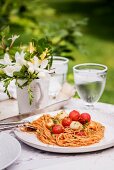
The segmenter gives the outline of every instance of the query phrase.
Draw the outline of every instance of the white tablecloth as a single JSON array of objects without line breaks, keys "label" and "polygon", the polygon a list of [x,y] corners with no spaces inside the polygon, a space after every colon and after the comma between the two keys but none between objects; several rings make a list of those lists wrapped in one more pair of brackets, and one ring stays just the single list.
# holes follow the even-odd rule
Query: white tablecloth
[{"label": "white tablecloth", "polygon": [[[51,153],[35,149],[21,142],[20,142],[22,147],[22,151],[20,156],[17,161],[7,168],[7,170],[34,170],[39,169],[44,167],[48,170],[50,169],[49,166],[52,165],[61,164],[64,162],[68,163],[66,162],[74,161],[72,160],[78,161],[78,167],[76,167],[76,170],[82,170],[80,166],[79,168],[79,161],[81,166],[81,162],[85,163],[85,170],[87,170],[88,169],[86,165],[88,164],[92,165],[92,169],[90,170],[96,170],[96,165],[100,164],[99,165],[99,170],[100,170],[101,164],[103,165],[109,163],[110,165],[110,170],[114,170],[114,147],[104,150],[95,152],[78,154],[63,154]],[[2,119],[4,117],[9,117],[9,116],[18,114],[18,112],[17,101],[15,100],[6,100],[8,101],[0,102],[0,119]],[[99,109],[103,111],[103,112],[107,112],[107,114],[113,114],[114,116],[114,105],[106,104],[102,103],[98,103],[95,107],[99,110]],[[81,100],[74,99],[65,107],[68,109],[72,108],[76,108],[78,109],[84,107]],[[12,133],[10,134],[14,136],[14,134]]]}]

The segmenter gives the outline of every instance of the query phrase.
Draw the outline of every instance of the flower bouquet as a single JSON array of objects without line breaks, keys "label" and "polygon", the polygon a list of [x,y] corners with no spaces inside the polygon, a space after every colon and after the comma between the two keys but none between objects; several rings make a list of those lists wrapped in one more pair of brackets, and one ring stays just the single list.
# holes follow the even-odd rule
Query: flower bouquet
[{"label": "flower bouquet", "polygon": [[[15,83],[17,87],[17,99],[21,94],[21,98],[17,101],[22,100],[20,105],[22,105],[24,101],[25,104],[25,100],[29,100],[26,107],[31,107],[28,105],[33,105],[31,109],[24,111],[28,111],[34,108],[35,106],[34,100],[36,93],[33,91],[35,91],[34,87],[33,82],[37,82],[41,79],[43,80],[48,79],[50,71],[50,68],[52,64],[52,51],[50,46],[48,40],[43,38],[38,40],[34,40],[34,39],[30,42],[29,46],[15,46],[16,42],[15,42],[19,37],[19,35],[12,35],[12,37],[7,37],[3,30],[0,36],[0,54],[2,57],[2,59],[0,59],[0,81],[2,81],[4,85],[5,89],[5,91],[10,98],[10,94],[8,90],[8,87],[11,81],[15,80]],[[39,93],[41,93],[41,89],[42,87],[40,85],[40,89]],[[42,86],[46,85],[43,81]],[[24,98],[24,93],[26,94]],[[38,97],[36,98],[40,98],[42,96]]]}]

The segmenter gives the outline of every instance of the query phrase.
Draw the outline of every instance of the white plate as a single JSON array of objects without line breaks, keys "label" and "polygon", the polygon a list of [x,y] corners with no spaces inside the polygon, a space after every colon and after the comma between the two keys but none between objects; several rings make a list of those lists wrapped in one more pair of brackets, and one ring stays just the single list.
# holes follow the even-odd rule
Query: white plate
[{"label": "white plate", "polygon": [[[114,116],[110,114],[110,115],[105,113],[104,111],[102,114],[102,111],[93,111],[89,112],[92,118],[92,120],[97,121],[101,123],[105,126],[105,135],[104,137],[99,143],[88,146],[76,147],[64,147],[56,146],[45,144],[38,140],[34,134],[30,134],[25,132],[21,132],[20,130],[15,131],[16,136],[22,141],[28,145],[38,149],[51,152],[66,153],[73,153],[88,152],[100,150],[108,148],[114,146]],[[24,119],[27,120],[32,121],[36,119],[42,115],[40,113],[39,115],[30,117],[31,118]],[[48,114],[53,115],[58,113],[58,111],[54,112],[48,112]],[[67,113],[71,112],[69,111],[71,110],[66,110]],[[83,110],[78,110],[81,112],[83,112]]]},{"label": "white plate", "polygon": [[15,161],[16,161],[16,160],[19,156],[21,152],[21,146],[17,140],[8,134],[4,133],[1,132],[0,135],[0,170],[6,168],[10,165]]}]

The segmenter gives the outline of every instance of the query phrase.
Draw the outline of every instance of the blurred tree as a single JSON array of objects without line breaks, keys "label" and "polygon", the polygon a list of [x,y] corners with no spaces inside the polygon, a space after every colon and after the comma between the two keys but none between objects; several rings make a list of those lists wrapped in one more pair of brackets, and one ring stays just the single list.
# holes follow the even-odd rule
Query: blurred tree
[{"label": "blurred tree", "polygon": [[24,1],[16,0],[15,1],[9,0],[1,0],[0,3],[0,21],[1,23],[0,28],[4,25],[9,25],[11,28],[11,32],[15,33],[22,34],[22,38],[19,40],[26,44],[29,40],[30,41],[31,37],[35,38],[40,37],[47,36],[49,40],[52,44],[54,52],[55,55],[59,55],[67,57],[73,59],[73,53],[74,50],[78,50],[80,49],[80,45],[78,41],[78,38],[82,36],[82,34],[80,28],[81,26],[85,25],[87,20],[85,19],[81,21],[76,21],[68,18],[66,19],[62,18],[59,14],[59,19],[56,10],[48,6],[48,4],[43,2],[40,0],[33,0],[31,3],[31,0],[22,0]]}]

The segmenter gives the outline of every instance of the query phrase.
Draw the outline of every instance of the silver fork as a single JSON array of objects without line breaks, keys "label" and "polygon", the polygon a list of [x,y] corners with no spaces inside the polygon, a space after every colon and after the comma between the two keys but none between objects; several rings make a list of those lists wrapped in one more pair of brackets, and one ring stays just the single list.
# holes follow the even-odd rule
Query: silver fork
[{"label": "silver fork", "polygon": [[8,126],[0,127],[0,133],[2,131],[9,130],[19,127],[20,127],[20,125],[16,125],[14,126],[13,124],[12,126]]},{"label": "silver fork", "polygon": [[27,121],[23,121],[21,122],[0,122],[0,131],[9,130],[13,128],[16,128],[24,125],[31,122]]}]

